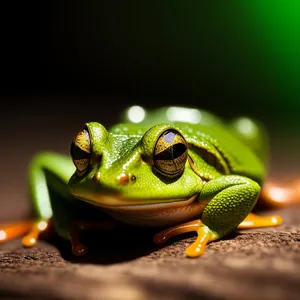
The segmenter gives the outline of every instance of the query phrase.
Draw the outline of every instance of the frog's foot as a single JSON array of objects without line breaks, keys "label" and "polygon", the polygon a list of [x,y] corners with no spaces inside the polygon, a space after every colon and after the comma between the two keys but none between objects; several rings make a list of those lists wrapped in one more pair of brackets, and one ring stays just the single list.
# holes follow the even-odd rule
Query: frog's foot
[{"label": "frog's foot", "polygon": [[0,242],[4,242],[18,237],[22,236],[30,231],[31,227],[32,229],[33,222],[28,220],[29,221],[21,221],[13,223],[1,224],[0,225]]},{"label": "frog's foot", "polygon": [[75,224],[74,222],[73,228],[71,232],[71,239],[72,249],[72,253],[77,256],[81,256],[85,255],[88,251],[88,248],[80,242],[80,231],[82,230],[80,222],[76,222]]},{"label": "frog's foot", "polygon": [[45,231],[47,229],[52,225],[51,220],[38,220],[40,221],[35,221],[31,222],[30,228],[28,233],[23,237],[22,242],[23,246],[27,247],[31,247],[37,244],[38,239],[41,233]]},{"label": "frog's foot", "polygon": [[262,190],[261,195],[259,200],[263,203],[269,206],[277,208],[293,205],[300,205],[300,179],[289,179],[291,180],[286,180],[278,182],[274,181],[269,181],[265,183]]},{"label": "frog's foot", "polygon": [[86,230],[111,230],[115,229],[116,224],[114,223],[116,222],[111,219],[107,219],[109,220],[93,221],[80,221],[74,222],[73,227],[71,234],[72,252],[74,255],[78,256],[82,256],[88,253],[88,249],[86,246],[81,243],[80,238],[80,232]]},{"label": "frog's foot", "polygon": [[189,257],[196,257],[200,256],[205,252],[206,246],[209,242],[213,241],[219,238],[218,234],[211,230],[206,226],[205,225],[201,225],[197,231],[198,236],[197,237],[196,241],[191,244],[186,250],[186,255]]},{"label": "frog's foot", "polygon": [[177,235],[188,232],[193,232],[193,231],[197,232],[198,236],[195,242],[186,249],[186,255],[189,257],[196,257],[200,256],[204,253],[207,243],[208,243],[219,238],[217,234],[212,231],[199,220],[195,220],[179,225],[178,225],[162,231],[154,235],[153,240],[157,244],[165,242],[171,238]]},{"label": "frog's foot", "polygon": [[159,232],[158,233],[154,235],[153,240],[154,243],[159,244],[164,243],[174,236],[188,232],[197,231],[202,224],[201,220],[197,219],[199,220],[195,220],[172,227]]},{"label": "frog's foot", "polygon": [[259,216],[255,214],[251,213],[244,219],[244,221],[238,225],[238,229],[248,229],[262,227],[269,227],[278,226],[282,224],[282,218],[279,216]]}]

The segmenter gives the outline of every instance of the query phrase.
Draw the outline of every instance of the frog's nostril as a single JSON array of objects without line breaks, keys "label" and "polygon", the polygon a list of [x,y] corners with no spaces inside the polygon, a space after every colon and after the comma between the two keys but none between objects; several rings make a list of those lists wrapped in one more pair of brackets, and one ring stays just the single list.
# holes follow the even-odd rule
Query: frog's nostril
[{"label": "frog's nostril", "polygon": [[119,183],[122,185],[126,185],[131,182],[131,183],[135,183],[136,181],[136,177],[133,175],[128,174],[124,173],[123,173],[117,178],[119,179]]},{"label": "frog's nostril", "polygon": [[136,182],[136,178],[133,174],[131,177],[131,182]]},{"label": "frog's nostril", "polygon": [[98,181],[96,182],[100,181],[100,172],[96,172],[93,176],[92,179],[94,181]]}]

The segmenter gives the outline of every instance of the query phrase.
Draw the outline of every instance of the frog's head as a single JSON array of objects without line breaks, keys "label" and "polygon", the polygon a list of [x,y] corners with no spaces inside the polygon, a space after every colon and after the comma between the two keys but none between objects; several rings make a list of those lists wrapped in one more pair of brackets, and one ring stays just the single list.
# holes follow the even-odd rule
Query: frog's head
[{"label": "frog's head", "polygon": [[76,170],[69,182],[70,191],[75,197],[100,207],[133,206],[143,204],[190,201],[200,191],[202,184],[200,177],[193,171],[188,153],[188,144],[180,130],[168,124],[162,124],[154,126],[142,133],[142,129],[129,128],[135,124],[121,125],[109,133],[100,123],[92,122],[86,124],[84,128],[77,134],[71,145],[71,154]]}]

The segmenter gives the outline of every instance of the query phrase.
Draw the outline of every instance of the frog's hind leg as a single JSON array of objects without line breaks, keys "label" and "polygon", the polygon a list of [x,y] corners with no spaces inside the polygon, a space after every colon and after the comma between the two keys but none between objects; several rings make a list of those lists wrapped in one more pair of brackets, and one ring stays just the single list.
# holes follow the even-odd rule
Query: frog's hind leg
[{"label": "frog's hind leg", "polygon": [[[258,205],[262,204],[263,205],[272,208],[277,208],[295,205],[300,205],[300,178],[293,178],[284,180],[272,181],[268,180],[263,186],[261,194],[258,200]],[[232,132],[246,143],[257,155],[263,164],[267,166],[269,147],[268,148],[269,140],[269,136],[263,124],[246,117],[241,117],[233,120],[228,124]]]},{"label": "frog's hind leg", "polygon": [[231,130],[237,137],[245,142],[248,147],[252,149],[263,163],[265,163],[268,161],[269,149],[269,137],[266,129],[263,124],[257,121],[247,117],[240,117],[232,120],[228,125]]}]

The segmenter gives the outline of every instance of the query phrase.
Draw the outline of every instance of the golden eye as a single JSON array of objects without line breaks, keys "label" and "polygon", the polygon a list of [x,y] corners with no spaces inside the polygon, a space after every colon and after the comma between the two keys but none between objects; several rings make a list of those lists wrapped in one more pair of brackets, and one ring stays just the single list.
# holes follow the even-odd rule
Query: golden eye
[{"label": "golden eye", "polygon": [[164,132],[158,139],[155,146],[153,157],[154,164],[159,171],[169,177],[174,177],[179,175],[183,172],[184,168],[188,155],[188,148],[187,143],[182,135],[177,131],[172,129]]},{"label": "golden eye", "polygon": [[73,140],[70,147],[70,153],[72,157],[73,162],[76,168],[76,171],[77,175],[82,176],[87,170],[89,166],[91,158],[91,146],[90,137],[89,133],[87,129],[82,129],[82,130],[78,132],[78,133]]}]

